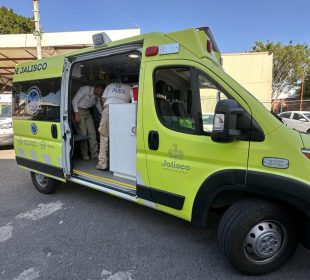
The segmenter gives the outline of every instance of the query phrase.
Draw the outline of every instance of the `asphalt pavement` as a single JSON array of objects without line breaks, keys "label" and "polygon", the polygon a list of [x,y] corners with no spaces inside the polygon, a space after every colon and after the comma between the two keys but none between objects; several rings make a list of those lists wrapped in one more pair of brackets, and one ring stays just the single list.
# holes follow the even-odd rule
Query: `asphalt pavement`
[{"label": "asphalt pavement", "polygon": [[281,269],[271,274],[258,277],[243,276],[232,268],[224,259],[218,248],[216,234],[219,217],[214,215],[208,228],[204,229],[193,226],[187,222],[160,212],[75,184],[62,184],[57,193],[50,195],[44,195],[37,192],[32,184],[29,173],[16,165],[13,151],[6,148],[0,148],[0,279],[6,280],[63,279],[121,280],[156,279],[230,279],[310,279],[310,252],[300,246],[290,261]]}]

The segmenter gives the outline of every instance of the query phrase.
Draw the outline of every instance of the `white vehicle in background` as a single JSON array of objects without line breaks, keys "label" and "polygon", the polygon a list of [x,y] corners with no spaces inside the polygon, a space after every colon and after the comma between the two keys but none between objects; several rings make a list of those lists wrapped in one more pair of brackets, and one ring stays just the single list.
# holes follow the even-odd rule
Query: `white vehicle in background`
[{"label": "white vehicle in background", "polygon": [[203,128],[205,132],[212,132],[213,127],[214,113],[207,112],[203,112],[202,114]]},{"label": "white vehicle in background", "polygon": [[310,133],[310,111],[286,111],[288,112],[283,112],[279,114],[279,115],[287,126],[295,129],[301,132]]},{"label": "white vehicle in background", "polygon": [[5,93],[0,94],[0,146],[12,145],[13,143],[13,138],[12,117],[12,94],[9,92]]}]

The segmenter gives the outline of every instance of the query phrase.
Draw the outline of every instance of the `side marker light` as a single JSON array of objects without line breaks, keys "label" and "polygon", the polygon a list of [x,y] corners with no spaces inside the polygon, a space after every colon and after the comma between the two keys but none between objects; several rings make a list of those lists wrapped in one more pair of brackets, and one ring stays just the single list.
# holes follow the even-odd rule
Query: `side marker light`
[{"label": "side marker light", "polygon": [[145,52],[145,56],[149,57],[151,56],[155,56],[157,55],[159,50],[158,46],[149,46],[151,47],[147,47]]}]

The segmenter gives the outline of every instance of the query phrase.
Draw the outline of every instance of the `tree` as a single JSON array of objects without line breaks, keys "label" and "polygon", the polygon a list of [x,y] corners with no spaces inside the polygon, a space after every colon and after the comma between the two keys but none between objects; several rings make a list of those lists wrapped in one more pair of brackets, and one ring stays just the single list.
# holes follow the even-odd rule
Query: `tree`
[{"label": "tree", "polygon": [[[304,89],[303,98],[305,99],[309,99],[310,97],[310,72],[309,70],[308,75],[305,76]],[[301,83],[297,91],[297,94],[301,95]]]},{"label": "tree", "polygon": [[28,33],[32,33],[34,29],[34,23],[31,18],[26,17],[16,14],[11,8],[10,10],[3,6],[0,9],[0,34],[15,34]]},{"label": "tree", "polygon": [[306,44],[299,44],[293,45],[291,40],[287,45],[279,42],[275,43],[267,41],[267,44],[260,41],[256,41],[254,46],[252,48],[251,52],[268,52],[273,54],[273,80],[272,84],[273,96],[277,96],[283,92],[287,92],[300,86],[300,81],[303,75],[303,71],[310,72],[310,50]]}]

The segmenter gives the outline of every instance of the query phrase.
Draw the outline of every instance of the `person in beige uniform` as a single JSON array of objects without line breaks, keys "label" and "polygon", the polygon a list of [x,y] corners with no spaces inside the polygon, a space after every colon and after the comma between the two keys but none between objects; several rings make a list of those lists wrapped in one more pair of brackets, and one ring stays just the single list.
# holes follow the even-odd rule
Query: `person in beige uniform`
[{"label": "person in beige uniform", "polygon": [[[90,110],[95,104],[100,112],[100,106],[102,109],[101,101],[101,97],[103,93],[105,86],[104,84],[99,84],[94,87],[88,86],[82,86],[78,91],[72,100],[72,104],[74,113],[74,119],[80,134],[88,135],[88,142],[87,144],[87,140],[80,141],[80,149],[83,160],[98,158],[98,145],[96,137],[96,133],[94,125],[94,121],[92,116]],[[88,144],[89,143],[90,156],[89,158]]]},{"label": "person in beige uniform", "polygon": [[98,160],[98,164],[95,168],[102,170],[108,170],[108,152],[109,144],[108,146],[109,138],[109,104],[116,104],[129,103],[131,100],[131,87],[128,85],[120,83],[111,83],[106,87],[102,96],[102,100],[104,107],[100,124],[98,130],[100,134],[100,148]]}]

